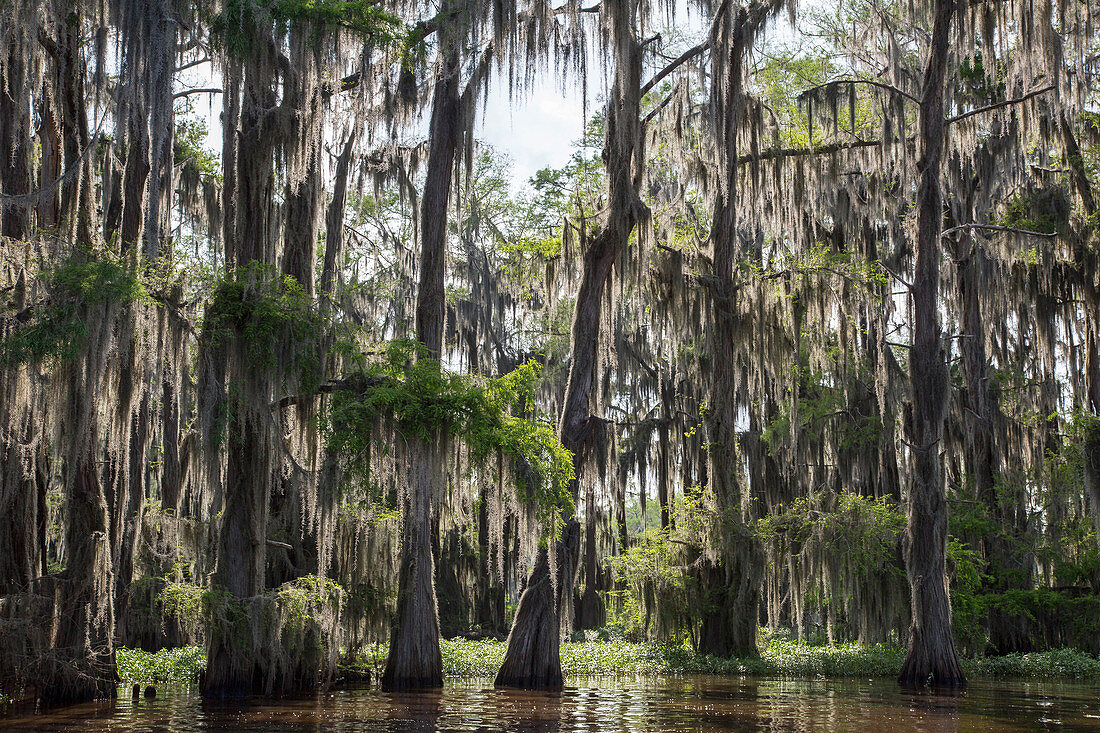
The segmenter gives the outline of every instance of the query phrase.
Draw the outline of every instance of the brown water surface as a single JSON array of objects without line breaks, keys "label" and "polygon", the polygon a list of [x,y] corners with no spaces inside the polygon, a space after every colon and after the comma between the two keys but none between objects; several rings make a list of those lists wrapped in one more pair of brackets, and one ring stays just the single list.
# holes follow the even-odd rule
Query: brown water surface
[{"label": "brown water surface", "polygon": [[494,690],[490,680],[450,680],[442,691],[390,694],[367,688],[344,689],[307,697],[214,703],[203,701],[193,690],[179,690],[150,699],[120,699],[66,708],[41,715],[0,718],[0,729],[39,731],[256,731],[266,733],[281,731],[663,731],[889,731],[979,731],[1100,730],[1100,686],[1093,684],[976,680],[964,693],[905,692],[890,680],[794,680],[689,676],[677,677],[573,679],[561,694]]}]

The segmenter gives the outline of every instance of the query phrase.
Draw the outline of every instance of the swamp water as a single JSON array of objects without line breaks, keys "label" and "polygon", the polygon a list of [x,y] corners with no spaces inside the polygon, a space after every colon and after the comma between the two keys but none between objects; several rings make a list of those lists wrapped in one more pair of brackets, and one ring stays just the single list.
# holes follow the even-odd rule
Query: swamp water
[{"label": "swamp water", "polygon": [[420,693],[386,694],[374,688],[351,688],[305,697],[214,703],[202,701],[194,690],[176,690],[152,699],[120,699],[59,709],[43,715],[0,718],[0,729],[39,731],[257,731],[267,733],[282,731],[665,731],[889,731],[975,731],[1100,730],[1100,684],[976,680],[963,692],[952,694],[902,691],[892,680],[767,679],[685,676],[669,677],[571,679],[561,694],[494,690],[491,680],[449,680],[443,690]]}]

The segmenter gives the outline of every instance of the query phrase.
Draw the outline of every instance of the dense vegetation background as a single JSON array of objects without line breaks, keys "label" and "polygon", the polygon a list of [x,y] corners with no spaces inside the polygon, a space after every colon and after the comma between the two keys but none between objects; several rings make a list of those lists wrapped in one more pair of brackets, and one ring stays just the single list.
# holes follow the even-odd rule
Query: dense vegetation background
[{"label": "dense vegetation background", "polygon": [[[1100,278],[1096,186],[1100,149],[1093,0],[840,0],[797,5],[790,0],[534,2],[341,0],[3,0],[0,9],[0,691],[53,704],[107,695],[141,658],[119,648],[176,649],[165,664],[203,665],[203,694],[223,696],[317,688],[357,665],[379,664],[387,689],[439,686],[467,648],[440,637],[508,640],[471,654],[504,686],[559,688],[579,657],[560,642],[576,632],[663,642],[621,669],[685,671],[684,646],[729,661],[723,671],[812,671],[775,657],[785,638],[872,646],[874,669],[895,666],[903,682],[963,685],[972,657],[1065,648],[1100,654]],[[592,108],[570,160],[515,187],[506,155],[474,139],[491,83],[521,101],[546,77],[581,87]],[[1066,650],[1050,664],[1086,668],[1091,658]]]}]

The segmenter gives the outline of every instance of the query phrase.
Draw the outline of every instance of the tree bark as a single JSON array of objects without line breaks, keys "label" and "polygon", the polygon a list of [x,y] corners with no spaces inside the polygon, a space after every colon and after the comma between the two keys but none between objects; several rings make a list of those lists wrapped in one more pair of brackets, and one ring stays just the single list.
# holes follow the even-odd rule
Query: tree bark
[{"label": "tree bark", "polygon": [[[25,63],[21,53],[22,35],[18,41],[12,44],[4,63],[0,65],[0,151],[5,151],[0,157],[0,194],[7,196],[17,196],[31,193],[31,156],[32,152],[29,101],[25,88],[27,81]],[[30,235],[32,209],[29,202],[13,203],[0,201],[0,235],[21,241]]]},{"label": "tree bark", "polygon": [[344,219],[347,197],[347,184],[356,135],[354,127],[349,133],[337,161],[331,200],[326,215],[326,227],[325,250],[321,276],[319,293],[323,307],[329,308],[335,292],[338,269],[343,252],[345,239],[344,230]]},{"label": "tree bark", "polygon": [[[398,592],[398,614],[391,633],[390,651],[382,681],[383,690],[396,690],[441,687],[443,680],[431,539],[431,514],[433,486],[442,486],[445,479],[440,435],[429,444],[415,439],[409,446],[410,484],[403,520],[401,567]],[[417,338],[426,348],[428,358],[439,359],[441,355],[445,312],[445,273],[447,222],[452,179],[459,139],[464,125],[459,82],[460,58],[455,39],[444,39],[443,59],[434,84],[428,167],[420,217],[421,243],[419,285],[416,309]]]},{"label": "tree bark", "polygon": [[[640,84],[642,50],[634,29],[638,5],[632,0],[618,0],[604,11],[610,13],[616,65],[614,80],[606,111],[603,158],[608,179],[608,211],[600,232],[590,241],[584,253],[582,279],[577,294],[571,332],[572,347],[569,373],[558,432],[562,445],[572,452],[576,477],[571,488],[575,502],[598,419],[590,417],[604,291],[614,265],[638,223],[649,215],[637,192],[641,171]],[[551,583],[547,552],[540,552],[520,601],[509,637],[505,659],[495,681],[496,686],[530,689],[560,689],[562,682],[559,653],[563,611],[569,613],[578,558],[579,526],[571,513],[563,514],[564,530],[553,551],[557,553],[556,579]],[[546,588],[548,584],[556,587],[556,593]]]},{"label": "tree bark", "polygon": [[444,456],[441,435],[439,440],[429,443],[416,440],[409,443],[410,482],[402,529],[402,554],[399,578],[398,606],[385,669],[382,679],[382,689],[391,691],[442,687],[442,659],[439,642],[439,624],[434,579],[431,512],[433,489],[443,475]]},{"label": "tree bark", "polygon": [[[251,365],[243,334],[237,334],[226,343],[205,343],[211,364],[225,370],[228,395],[215,379],[223,409],[231,416],[225,428],[226,460],[224,498],[216,548],[216,568],[211,579],[213,589],[227,593],[228,623],[216,624],[208,631],[206,672],[202,684],[202,695],[215,698],[240,697],[260,691],[264,676],[258,665],[260,650],[252,648],[251,620],[241,604],[265,591],[266,541],[272,474],[273,435],[269,417],[263,414],[274,397],[270,379]],[[244,68],[244,92],[238,96],[239,67],[230,62],[225,69],[226,115],[222,119],[239,120],[240,130],[226,130],[223,160],[236,164],[225,172],[226,189],[236,191],[236,198],[229,202],[236,221],[226,225],[226,267],[275,266],[275,244],[271,230],[274,178],[274,151],[277,143],[264,121],[277,110],[273,76],[258,59],[252,59]],[[250,288],[252,278],[263,278],[263,273],[237,272]]]},{"label": "tree bark", "polygon": [[935,0],[931,48],[925,73],[919,120],[921,146],[915,274],[913,285],[913,341],[910,351],[912,410],[909,428],[913,466],[908,501],[908,520],[905,542],[906,568],[911,591],[912,622],[908,650],[899,680],[902,684],[923,684],[931,680],[935,685],[958,686],[966,684],[954,644],[945,572],[947,519],[942,442],[948,395],[950,389],[938,308],[943,202],[941,174],[946,133],[945,110],[945,78],[950,50],[951,27],[956,11],[956,0]]},{"label": "tree bark", "polygon": [[83,23],[79,13],[65,0],[53,0],[54,60],[55,76],[54,81],[60,114],[60,134],[64,167],[69,174],[60,183],[60,213],[62,226],[72,241],[84,247],[90,246],[93,240],[92,218],[95,211],[91,179],[91,142],[87,112],[85,83],[87,67],[84,59],[82,36]]},{"label": "tree bark", "polygon": [[736,260],[739,255],[737,197],[738,140],[744,103],[743,86],[743,62],[753,25],[763,22],[768,14],[758,15],[743,7],[728,7],[716,27],[714,74],[716,88],[713,115],[718,122],[719,146],[719,170],[723,186],[716,203],[712,234],[715,280],[711,297],[711,334],[713,354],[709,407],[706,417],[710,487],[718,510],[718,534],[721,538],[715,563],[705,563],[702,576],[707,598],[700,635],[700,652],[719,656],[757,656],[756,636],[760,602],[759,578],[762,562],[760,547],[745,523],[750,511],[738,478],[741,471],[738,450],[737,418],[739,327],[737,310]]},{"label": "tree bark", "polygon": [[1082,446],[1084,481],[1096,533],[1100,538],[1100,338],[1097,334],[1095,326],[1097,316],[1100,312],[1100,297],[1093,291],[1089,309],[1092,314],[1092,328],[1086,328],[1086,376],[1087,402],[1091,420],[1085,425]]}]

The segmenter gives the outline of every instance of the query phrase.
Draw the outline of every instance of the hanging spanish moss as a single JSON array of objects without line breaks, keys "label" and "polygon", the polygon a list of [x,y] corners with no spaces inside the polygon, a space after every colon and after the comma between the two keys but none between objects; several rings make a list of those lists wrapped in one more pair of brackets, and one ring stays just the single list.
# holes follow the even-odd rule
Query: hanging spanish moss
[{"label": "hanging spanish moss", "polygon": [[[214,698],[320,690],[371,666],[389,691],[443,686],[442,637],[494,638],[506,647],[497,686],[560,690],[562,640],[625,637],[743,659],[761,653],[760,631],[818,644],[889,644],[907,650],[901,682],[964,685],[961,658],[1072,647],[1100,653],[1100,256],[1097,244],[1096,2],[1080,0],[795,3],[782,0],[542,2],[298,0],[6,1],[0,15],[0,516],[0,694],[53,706],[114,694],[117,648],[203,647],[202,695]],[[582,99],[581,134],[563,158],[519,184],[507,150],[479,139],[485,124],[558,90]]]}]

